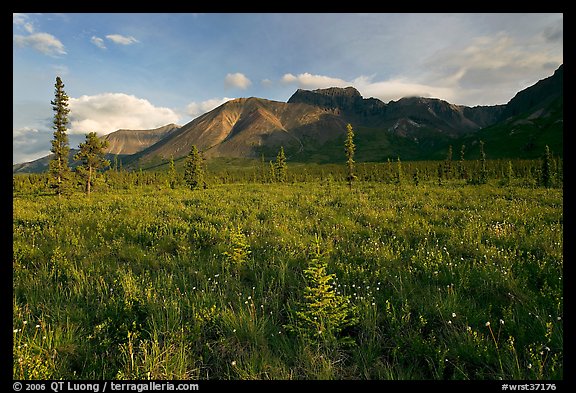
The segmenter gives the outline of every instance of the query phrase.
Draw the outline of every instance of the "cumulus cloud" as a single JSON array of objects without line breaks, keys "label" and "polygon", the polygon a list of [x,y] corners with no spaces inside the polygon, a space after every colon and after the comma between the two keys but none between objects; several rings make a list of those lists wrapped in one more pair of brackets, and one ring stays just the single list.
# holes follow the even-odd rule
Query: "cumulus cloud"
[{"label": "cumulus cloud", "polygon": [[234,87],[242,89],[244,89],[248,88],[251,84],[252,83],[244,74],[240,73],[228,73],[225,78],[225,86],[228,87]]},{"label": "cumulus cloud", "polygon": [[14,43],[21,47],[26,47],[28,46],[46,55],[52,56],[65,55],[66,53],[64,46],[60,40],[48,33],[40,32],[41,33],[36,33],[25,36],[21,35],[14,35]]},{"label": "cumulus cloud", "polygon": [[435,86],[411,82],[404,78],[396,78],[383,81],[372,82],[370,77],[358,77],[351,84],[366,98],[371,97],[378,98],[384,102],[388,102],[392,100],[397,100],[404,97],[412,97],[416,96],[420,97],[439,98],[451,102],[454,97],[454,92],[449,88]]},{"label": "cumulus cloud", "polygon": [[20,13],[13,13],[13,24],[22,28],[29,33],[34,33],[35,29],[33,24],[29,19],[28,15]]},{"label": "cumulus cloud", "polygon": [[125,45],[129,45],[140,42],[137,39],[132,36],[125,36],[118,34],[110,34],[105,37],[116,44]]},{"label": "cumulus cloud", "polygon": [[48,129],[42,131],[38,128],[25,126],[27,127],[13,128],[13,164],[27,162],[31,161],[50,154],[50,149],[52,136],[52,132]]},{"label": "cumulus cloud", "polygon": [[161,107],[156,107],[147,100],[123,93],[105,93],[91,96],[82,96],[78,98],[70,98],[69,107],[71,111],[70,122],[70,134],[82,134],[90,132],[96,132],[101,136],[120,129],[153,129],[171,123],[178,123],[179,117],[172,109]]},{"label": "cumulus cloud", "polygon": [[[531,46],[518,45],[512,37],[503,32],[492,36],[485,36],[477,37],[466,46],[461,48],[452,48],[439,52],[425,62],[426,72],[421,73],[424,80],[434,80],[436,85],[443,86],[450,89],[454,92],[456,103],[467,105],[483,105],[504,104],[517,92],[533,84],[547,75],[543,75],[543,70],[550,75],[563,61],[562,53],[556,53],[551,50],[531,50]],[[490,89],[485,88],[492,85]]]},{"label": "cumulus cloud", "polygon": [[90,42],[92,43],[99,48],[104,49],[106,49],[106,47],[102,38],[96,36],[92,36]]},{"label": "cumulus cloud", "polygon": [[36,128],[32,127],[20,127],[22,128],[13,129],[13,137],[16,141],[16,139],[24,136],[28,136],[31,134],[35,134],[39,132],[40,131]]},{"label": "cumulus cloud", "polygon": [[297,84],[299,88],[310,89],[315,89],[331,87],[345,87],[350,86],[350,82],[337,78],[321,75],[313,75],[309,73],[301,73],[296,76],[290,73],[286,73],[281,79],[281,82],[287,84]]},{"label": "cumulus cloud", "polygon": [[448,99],[452,97],[452,91],[449,89],[411,82],[402,78],[396,78],[383,81],[373,81],[373,76],[360,76],[350,81],[325,75],[315,75],[308,73],[303,73],[296,75],[289,73],[281,77],[281,82],[285,84],[296,84],[299,88],[310,89],[317,89],[333,87],[346,87],[351,86],[357,89],[363,97],[374,97],[386,102],[410,96],[435,97],[441,97],[444,99]]},{"label": "cumulus cloud", "polygon": [[193,118],[195,118],[207,112],[208,112],[224,103],[233,99],[234,98],[223,97],[225,98],[214,98],[203,101],[198,103],[194,101],[187,105],[186,109],[186,113]]}]

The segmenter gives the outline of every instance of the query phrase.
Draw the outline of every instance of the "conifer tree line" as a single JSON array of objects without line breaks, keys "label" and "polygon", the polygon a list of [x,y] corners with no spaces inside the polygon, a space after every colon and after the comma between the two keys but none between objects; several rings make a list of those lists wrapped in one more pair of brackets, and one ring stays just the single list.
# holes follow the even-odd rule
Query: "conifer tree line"
[{"label": "conifer tree line", "polygon": [[[84,142],[79,145],[79,152],[71,158],[67,131],[70,111],[64,83],[60,77],[56,77],[54,97],[51,103],[54,112],[51,148],[52,153],[47,174],[37,174],[15,175],[13,180],[14,190],[28,190],[32,192],[45,192],[49,190],[59,196],[66,195],[79,186],[89,196],[95,188],[122,189],[144,186],[175,189],[184,186],[192,190],[206,189],[209,184],[220,184],[242,182],[267,183],[287,183],[317,181],[323,184],[326,180],[345,182],[351,190],[357,181],[378,182],[400,185],[409,184],[417,186],[427,182],[439,185],[445,185],[458,181],[473,185],[485,184],[492,179],[498,180],[500,185],[522,185],[530,187],[561,187],[563,183],[563,159],[552,153],[549,146],[545,145],[540,159],[488,159],[489,148],[482,139],[477,142],[477,153],[469,153],[467,145],[461,145],[458,162],[453,162],[453,145],[447,147],[444,161],[402,161],[400,156],[390,157],[383,163],[356,163],[357,152],[353,124],[347,124],[341,164],[335,163],[309,166],[300,164],[288,169],[286,153],[283,146],[279,147],[274,161],[267,162],[263,154],[254,168],[208,171],[208,164],[198,146],[192,146],[188,155],[177,160],[173,156],[164,162],[165,171],[129,170],[123,167],[122,160],[115,156],[112,164],[105,157],[106,142],[94,132],[88,133]],[[80,162],[73,170],[70,166],[70,158]]]}]

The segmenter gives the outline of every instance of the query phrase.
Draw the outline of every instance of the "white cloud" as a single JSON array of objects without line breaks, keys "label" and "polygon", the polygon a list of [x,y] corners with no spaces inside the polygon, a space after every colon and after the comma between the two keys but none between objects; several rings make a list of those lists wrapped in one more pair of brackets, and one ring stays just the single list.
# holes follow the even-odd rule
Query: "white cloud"
[{"label": "white cloud", "polygon": [[70,98],[69,107],[71,111],[70,122],[70,134],[86,133],[94,131],[100,135],[104,135],[119,129],[153,129],[171,123],[178,123],[179,117],[172,109],[161,107],[156,107],[147,100],[123,93],[105,93],[91,96],[84,95],[79,98]]},{"label": "white cloud", "polygon": [[271,87],[273,85],[273,81],[267,78],[261,81],[262,86],[267,87]]},{"label": "white cloud", "polygon": [[384,81],[372,82],[368,77],[358,77],[351,84],[359,91],[364,98],[374,97],[379,99],[386,103],[392,100],[397,100],[404,97],[412,97],[416,96],[420,97],[439,98],[451,102],[454,97],[454,92],[449,88],[440,87],[423,84],[415,83],[402,78],[394,79]]},{"label": "white cloud", "polygon": [[13,24],[23,28],[29,33],[33,33],[35,31],[33,23],[29,21],[29,16],[25,14],[19,13],[13,13]]},{"label": "white cloud", "polygon": [[306,89],[315,89],[333,87],[344,87],[351,86],[351,83],[346,81],[342,79],[326,76],[320,75],[313,75],[309,73],[301,73],[296,76],[290,73],[288,73],[281,78],[281,82],[287,84],[293,83],[298,85],[298,87]]},{"label": "white cloud", "polygon": [[132,36],[125,36],[118,34],[109,34],[111,35],[106,35],[106,38],[113,42],[117,44],[124,45],[129,45],[140,42],[137,39]]},{"label": "white cloud", "polygon": [[296,84],[299,88],[310,89],[319,89],[333,87],[346,87],[351,86],[357,89],[364,98],[373,97],[381,100],[387,102],[409,96],[435,97],[449,100],[453,95],[452,91],[448,89],[436,87],[430,85],[414,83],[401,78],[372,82],[373,76],[360,76],[351,81],[347,81],[343,79],[321,75],[313,75],[309,73],[303,73],[296,76],[288,72],[281,78],[281,82],[287,84]]},{"label": "white cloud", "polygon": [[92,36],[90,41],[96,46],[99,48],[104,49],[106,49],[106,47],[103,39],[95,36]]},{"label": "white cloud", "polygon": [[29,135],[30,134],[35,134],[39,132],[40,131],[36,128],[32,127],[22,127],[17,129],[13,129],[13,137],[14,139]]},{"label": "white cloud", "polygon": [[57,38],[52,35],[48,33],[40,32],[42,33],[36,33],[26,36],[18,35],[14,35],[13,39],[16,44],[21,47],[29,46],[38,51],[46,55],[53,56],[61,55],[65,55],[66,53],[64,46]]},{"label": "white cloud", "polygon": [[186,113],[193,118],[195,118],[207,112],[208,112],[224,103],[233,99],[234,98],[223,97],[225,98],[214,98],[200,102],[200,103],[194,101],[187,105],[186,109]]},{"label": "white cloud", "polygon": [[24,25],[28,20],[28,15],[20,13],[13,13],[13,24],[18,25]]},{"label": "white cloud", "polygon": [[245,89],[249,87],[252,83],[244,74],[240,73],[233,73],[235,74],[228,73],[225,78],[225,86],[228,87],[236,87],[241,89]]},{"label": "white cloud", "polygon": [[530,45],[520,45],[508,34],[502,32],[491,36],[481,36],[474,39],[465,47],[447,49],[439,52],[434,56],[428,59],[424,65],[427,70],[421,74],[422,80],[434,80],[436,85],[451,89],[454,93],[454,103],[466,105],[486,105],[503,104],[509,101],[515,93],[532,85],[539,80],[552,74],[563,61],[562,53],[555,53],[554,49],[540,50],[533,50],[533,47],[542,44],[546,37],[532,37]]}]

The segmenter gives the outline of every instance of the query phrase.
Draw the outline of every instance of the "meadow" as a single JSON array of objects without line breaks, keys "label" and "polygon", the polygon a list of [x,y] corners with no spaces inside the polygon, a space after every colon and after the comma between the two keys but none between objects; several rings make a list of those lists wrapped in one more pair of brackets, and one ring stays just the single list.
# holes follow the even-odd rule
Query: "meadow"
[{"label": "meadow", "polygon": [[[345,182],[330,177],[286,184],[241,182],[210,185],[205,191],[147,185],[122,189],[95,191],[89,198],[79,191],[62,198],[48,194],[13,194],[13,374],[15,379],[233,379],[556,380],[563,379],[563,188],[532,187],[520,182],[504,185],[494,179],[475,185],[457,180],[392,183],[360,180],[350,189]],[[317,310],[325,311],[322,324],[314,324]]]}]

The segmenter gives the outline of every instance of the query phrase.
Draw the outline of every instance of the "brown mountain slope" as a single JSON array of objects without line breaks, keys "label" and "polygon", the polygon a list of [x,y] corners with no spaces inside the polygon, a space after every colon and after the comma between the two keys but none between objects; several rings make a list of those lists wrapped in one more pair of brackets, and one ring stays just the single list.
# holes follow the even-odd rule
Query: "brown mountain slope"
[{"label": "brown mountain slope", "polygon": [[293,104],[251,97],[231,100],[195,119],[170,135],[135,156],[142,162],[157,157],[165,159],[172,157],[177,158],[188,154],[191,146],[196,145],[206,158],[215,157],[257,157],[265,150],[272,151],[282,146],[294,152],[301,150],[303,145],[301,139],[305,137],[313,138],[320,142],[345,133],[345,124],[343,120],[322,108],[306,104]]},{"label": "brown mountain slope", "polygon": [[151,146],[180,127],[180,126],[173,124],[169,124],[155,129],[145,130],[132,130],[120,129],[105,136],[104,139],[108,141],[109,145],[106,152],[110,154],[123,155],[133,154],[143,150],[148,147]]}]

